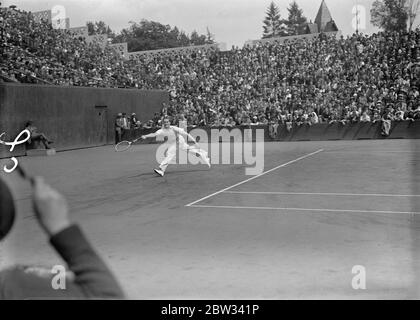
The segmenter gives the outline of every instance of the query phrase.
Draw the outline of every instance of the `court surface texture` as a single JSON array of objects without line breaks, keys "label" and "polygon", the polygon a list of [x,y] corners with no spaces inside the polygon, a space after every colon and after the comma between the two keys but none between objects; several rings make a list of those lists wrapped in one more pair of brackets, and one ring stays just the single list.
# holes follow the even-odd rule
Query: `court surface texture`
[{"label": "court surface texture", "polygon": [[[153,172],[158,144],[135,145],[128,151],[119,154],[110,146],[61,152],[49,157],[20,157],[19,161],[31,175],[43,175],[48,182],[66,196],[71,209],[71,219],[81,225],[88,238],[113,271],[129,297],[133,299],[420,299],[420,140],[364,140],[360,141],[293,142],[273,142],[264,144],[264,173],[256,176],[245,175],[246,164],[218,164],[209,169],[204,165],[171,165],[163,179]],[[31,209],[30,186],[15,173],[8,174],[1,172],[2,176],[12,188],[18,209],[17,220],[11,233],[0,245],[0,268],[17,263],[51,266],[62,263],[38,225]],[[366,289],[354,289],[352,285],[357,274],[355,266],[362,266],[366,273]],[[2,166],[10,162],[3,158],[0,162]]]}]

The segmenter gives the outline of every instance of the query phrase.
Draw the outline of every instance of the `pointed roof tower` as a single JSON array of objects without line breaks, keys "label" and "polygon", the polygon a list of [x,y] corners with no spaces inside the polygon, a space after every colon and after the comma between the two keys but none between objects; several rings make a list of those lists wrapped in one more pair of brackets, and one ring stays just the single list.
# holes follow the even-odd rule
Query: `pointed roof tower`
[{"label": "pointed roof tower", "polygon": [[333,20],[330,12],[325,2],[325,0],[322,0],[322,2],[318,11],[317,15],[315,19],[315,24],[319,25],[318,26],[318,30],[319,32],[323,32],[327,24],[328,23],[332,20]]}]

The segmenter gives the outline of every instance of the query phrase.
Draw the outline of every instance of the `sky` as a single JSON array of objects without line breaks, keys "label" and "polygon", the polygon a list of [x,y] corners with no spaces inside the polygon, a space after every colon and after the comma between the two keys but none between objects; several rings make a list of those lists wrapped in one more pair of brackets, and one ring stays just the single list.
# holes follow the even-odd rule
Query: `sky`
[{"label": "sky", "polygon": [[[195,30],[201,34],[206,34],[207,27],[215,37],[216,42],[223,42],[229,49],[233,45],[241,47],[248,40],[260,39],[262,35],[262,23],[267,9],[272,0],[101,0],[0,0],[3,6],[15,5],[21,9],[33,12],[47,10],[59,5],[64,7],[66,16],[70,18],[70,27],[77,27],[85,25],[87,21],[97,21],[102,20],[109,24],[112,29],[117,32],[129,26],[130,21],[138,22],[142,19],[155,21],[177,27],[189,34]],[[333,18],[344,36],[351,34],[355,31],[356,17],[354,9],[356,5],[360,5],[359,24],[359,31],[369,34],[379,30],[370,24],[370,10],[374,0],[325,0]],[[314,20],[322,0],[295,0],[303,11],[308,20]],[[279,7],[282,18],[287,18],[287,9],[293,0],[274,0],[273,2]]]}]

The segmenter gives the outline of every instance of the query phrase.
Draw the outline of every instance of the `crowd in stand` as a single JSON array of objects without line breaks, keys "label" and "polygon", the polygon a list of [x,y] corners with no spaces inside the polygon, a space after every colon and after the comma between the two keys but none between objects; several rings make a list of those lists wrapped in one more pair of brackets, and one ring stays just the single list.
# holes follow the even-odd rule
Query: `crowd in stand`
[{"label": "crowd in stand", "polygon": [[81,38],[73,37],[69,31],[54,29],[50,23],[36,23],[31,13],[5,8],[0,8],[0,32],[1,56],[0,60],[1,74],[4,78],[25,83],[48,83],[58,85],[91,86],[100,87],[113,87],[119,83],[118,75],[113,75],[110,71],[112,65],[118,65],[121,61],[120,57],[114,51],[109,48],[102,50],[100,46],[94,43],[88,44]]},{"label": "crowd in stand", "polygon": [[[177,122],[185,117],[189,125],[228,126],[277,123],[307,125],[322,123],[374,122],[380,120],[420,120],[420,29],[399,33],[379,33],[371,35],[354,34],[348,37],[322,37],[309,40],[284,43],[268,43],[233,49],[227,52],[201,51],[190,54],[175,54],[168,56],[147,56],[132,60],[124,60],[108,47],[104,51],[96,44],[86,44],[83,39],[74,37],[66,31],[54,30],[48,23],[35,23],[29,12],[1,8],[2,32],[1,44],[3,49],[0,65],[3,78],[26,82],[44,82],[60,85],[137,88],[142,89],[163,89],[170,93],[170,102],[162,110],[161,116],[167,115]],[[158,125],[160,117],[158,114],[152,121],[153,125]]]}]

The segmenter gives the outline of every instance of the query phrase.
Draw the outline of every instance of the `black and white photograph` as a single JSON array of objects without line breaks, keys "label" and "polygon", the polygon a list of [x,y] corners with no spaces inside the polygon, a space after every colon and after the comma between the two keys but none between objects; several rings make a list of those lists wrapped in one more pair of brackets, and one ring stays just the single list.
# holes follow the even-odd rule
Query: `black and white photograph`
[{"label": "black and white photograph", "polygon": [[106,300],[161,301],[152,319],[229,317],[236,318],[259,317],[264,311],[263,301],[320,300],[420,300],[420,0],[19,0],[0,0],[0,300]]}]

